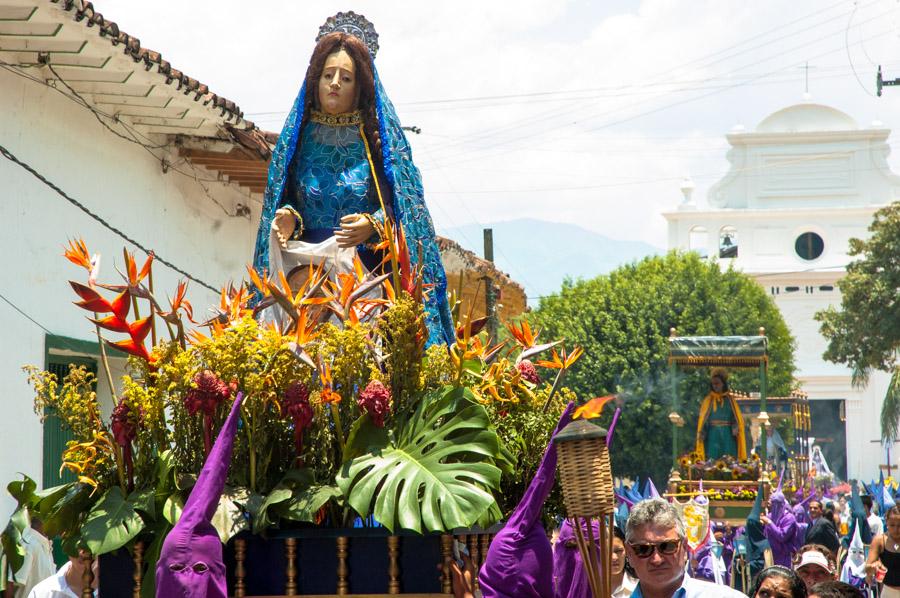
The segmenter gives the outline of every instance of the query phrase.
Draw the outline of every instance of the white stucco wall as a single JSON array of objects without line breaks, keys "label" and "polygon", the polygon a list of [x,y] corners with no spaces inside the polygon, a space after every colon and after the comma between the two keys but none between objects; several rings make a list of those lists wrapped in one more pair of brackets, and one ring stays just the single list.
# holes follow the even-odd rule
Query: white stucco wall
[{"label": "white stucco wall", "polygon": [[[216,287],[230,279],[241,280],[252,253],[261,203],[259,197],[251,198],[246,190],[220,183],[205,183],[210,193],[232,214],[237,203],[251,206],[250,218],[228,217],[193,179],[171,170],[164,174],[160,163],[142,147],[117,138],[102,127],[91,113],[49,88],[0,70],[0,143],[111,224],[185,270]],[[68,238],[84,238],[91,252],[102,254],[101,281],[118,282],[115,266],[122,270],[122,247],[136,250],[16,165],[0,158],[0,255],[4,256],[4,275],[0,293],[53,334],[95,341],[93,327],[85,318],[86,312],[72,305],[75,296],[67,282],[70,278],[84,282],[85,272],[61,257]],[[0,479],[4,484],[20,471],[41,482],[42,427],[32,410],[33,395],[20,369],[25,363],[44,367],[45,331],[0,299],[0,318],[3,333],[0,342],[0,399],[4,424],[0,439]],[[157,262],[154,268],[156,295],[165,302],[181,276]],[[191,282],[187,291],[198,319],[207,315],[207,307],[217,302],[217,295]],[[14,504],[4,492],[0,502],[0,514],[7,512]],[[198,168],[198,177],[210,179],[216,175]],[[177,167],[190,172],[186,163]],[[139,264],[145,258],[138,250]],[[109,394],[101,383],[101,394]]]}]

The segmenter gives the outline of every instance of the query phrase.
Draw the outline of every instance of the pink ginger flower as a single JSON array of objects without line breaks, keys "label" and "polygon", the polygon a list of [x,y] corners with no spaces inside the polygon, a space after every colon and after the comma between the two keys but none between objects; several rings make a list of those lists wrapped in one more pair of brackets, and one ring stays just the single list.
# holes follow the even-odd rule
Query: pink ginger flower
[{"label": "pink ginger flower", "polygon": [[132,491],[134,487],[134,472],[132,443],[136,438],[139,425],[143,417],[143,412],[134,414],[131,408],[123,399],[116,406],[111,415],[111,430],[115,441],[122,449],[122,458],[125,466],[128,479],[128,490]]},{"label": "pink ginger flower", "polygon": [[288,387],[284,394],[281,406],[282,416],[289,416],[293,421],[295,426],[304,429],[310,427],[313,417],[313,410],[310,404],[310,391],[304,383],[300,382],[295,382]]},{"label": "pink ginger flower", "polygon": [[193,378],[192,387],[185,396],[184,403],[189,415],[195,415],[198,411],[209,417],[213,416],[217,407],[231,396],[231,388],[219,378],[211,370],[204,370]]},{"label": "pink ginger flower", "polygon": [[516,367],[523,380],[533,384],[537,384],[541,381],[534,365],[531,361],[526,359],[518,363]]},{"label": "pink ginger flower", "polygon": [[184,398],[185,407],[190,415],[194,415],[199,412],[203,414],[204,424],[204,442],[205,454],[208,455],[212,447],[212,418],[217,407],[231,396],[232,389],[210,370],[204,370],[195,376],[192,382],[192,387],[186,394]]},{"label": "pink ginger flower", "polygon": [[287,416],[292,419],[297,463],[298,467],[302,465],[303,431],[311,426],[313,417],[313,410],[309,402],[310,392],[307,386],[303,383],[298,381],[290,385],[286,390],[282,398],[281,407],[282,416]]},{"label": "pink ginger flower", "polygon": [[377,380],[372,380],[368,384],[359,394],[358,402],[361,409],[369,414],[376,426],[383,427],[385,415],[390,411],[391,394],[389,389],[381,382]]}]

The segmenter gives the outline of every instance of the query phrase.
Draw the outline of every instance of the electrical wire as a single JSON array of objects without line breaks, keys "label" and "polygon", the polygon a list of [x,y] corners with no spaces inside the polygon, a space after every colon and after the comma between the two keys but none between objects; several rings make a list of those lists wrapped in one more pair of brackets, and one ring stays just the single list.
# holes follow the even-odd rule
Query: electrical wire
[{"label": "electrical wire", "polygon": [[[854,0],[854,8],[850,15],[845,31],[845,46],[847,58],[855,79],[866,94],[872,97],[877,97],[868,88],[868,87],[864,85],[855,69],[850,51],[849,40],[849,35],[854,15],[855,16],[858,6],[858,2]],[[860,41],[863,42],[862,35]]]},{"label": "electrical wire", "polygon": [[[511,94],[437,99],[397,102],[396,106],[411,106],[441,104],[448,104],[487,100],[504,100],[520,98],[539,97],[563,94],[582,93],[601,91],[609,91],[622,92],[630,88],[639,87],[643,88],[649,85],[671,85],[673,81],[658,83],[646,83],[609,86],[601,86],[574,90],[525,92],[517,94]],[[840,0],[824,8],[814,11],[796,19],[752,36],[725,48],[683,63],[652,76],[649,79],[671,74],[688,66],[703,62],[755,40],[765,37],[774,32],[823,14],[828,11],[844,4],[846,0]],[[795,35],[842,18],[846,13],[841,14],[796,32],[788,35]],[[247,117],[254,116],[287,115],[288,111],[283,111],[248,112]],[[762,46],[754,46],[736,54],[725,56],[705,65],[715,64],[722,60],[746,53],[757,49]],[[788,36],[784,36],[766,42],[766,44],[783,39]],[[866,5],[871,5],[879,0],[872,0]],[[706,81],[702,79],[693,82]]]},{"label": "electrical wire", "polygon": [[82,203],[69,195],[54,183],[49,180],[27,163],[21,160],[5,147],[0,144],[0,155],[22,168],[59,195],[107,229],[148,255],[153,254],[155,260],[203,287],[215,293],[220,292],[215,287],[190,274],[169,261],[161,257],[152,250],[148,248],[108,222],[103,218],[92,211]]},{"label": "electrical wire", "polygon": [[[60,75],[49,62],[31,66],[46,66],[55,77],[54,84],[20,71],[21,65],[14,65],[0,60],[0,67],[11,73],[54,90],[83,108],[91,112],[100,124],[111,133],[124,140],[137,145],[146,151],[167,170],[171,170],[183,176],[193,179],[203,191],[207,198],[218,207],[229,217],[239,217],[238,211],[231,212],[211,194],[209,190],[203,183],[224,183],[218,179],[200,178],[196,167],[191,161],[181,160],[194,172],[190,173],[177,168],[177,164],[171,164],[162,156],[157,155],[153,150],[172,147],[171,143],[150,145],[141,141],[136,137],[148,138],[142,134],[116,115],[111,115],[100,110],[93,106],[66,81]],[[114,121],[128,131],[132,137],[123,134],[113,129],[103,118],[107,118]],[[71,93],[66,93],[55,85],[57,80]],[[254,198],[238,186],[238,190],[252,199]]]},{"label": "electrical wire", "polygon": [[[580,191],[643,185],[661,182],[683,180],[684,176],[671,176],[651,179],[644,177],[636,177],[626,181],[604,184],[563,187],[559,186],[544,188],[500,189],[487,190],[483,189],[442,191],[438,190],[429,191],[429,194],[459,194],[476,195],[485,194],[492,195],[508,193],[522,194],[527,193],[551,193],[567,191]],[[870,146],[853,150],[821,153],[805,157],[762,164],[755,166],[731,169],[724,173],[720,172],[692,175],[692,179],[720,179],[726,176],[742,175],[746,178],[756,178],[769,175],[760,171],[844,156],[859,152],[871,152]],[[880,167],[854,168],[852,172],[881,171]],[[755,172],[757,174],[746,174]]]},{"label": "electrical wire", "polygon": [[[584,129],[584,132],[594,132],[625,123],[678,106],[697,101],[723,92],[732,89],[744,86],[755,81],[751,79],[746,81],[733,84],[706,93],[672,102],[625,117],[607,122],[592,128]],[[533,132],[514,138],[502,141],[473,150],[465,151],[443,157],[444,160],[452,160],[448,163],[444,162],[444,167],[480,159],[507,152],[506,146],[520,142],[545,132],[547,130]],[[576,124],[620,111],[616,109],[603,113],[591,115],[575,122],[559,126],[563,128],[570,127]],[[769,74],[791,68],[796,65],[788,65],[760,75],[756,78],[761,78]],[[869,38],[870,40],[885,36],[894,32],[893,27]],[[811,58],[819,58],[845,49],[841,47],[817,55]],[[496,152],[485,155],[481,154],[495,148],[503,148]],[[461,158],[455,161],[451,161],[455,158]]]},{"label": "electrical wire", "polygon": [[[536,123],[551,120],[559,116],[559,112],[555,110],[533,117],[526,117],[505,125],[484,131],[467,139],[448,143],[444,147],[451,147],[494,137],[497,133],[510,129],[518,129],[524,122],[529,124],[530,132],[522,136],[500,141],[480,148],[474,152],[483,151],[496,147],[505,146],[538,135],[547,130],[537,130],[532,126]],[[784,67],[774,69],[744,81],[724,86],[711,92],[667,104],[589,129],[584,132],[591,132],[623,123],[679,105],[694,101],[755,82],[760,79],[795,66],[789,65]],[[827,38],[844,31],[843,25],[840,30],[836,30],[814,40],[801,43],[763,58],[756,58],[753,62],[737,68],[734,72],[777,58],[783,57],[786,52],[792,52],[823,41]],[[583,117],[575,121],[552,126],[566,128],[652,102],[656,96],[642,102],[633,103]],[[471,155],[474,151],[470,150],[447,156],[443,156],[443,160],[452,160],[459,156],[471,156],[466,161],[478,158]],[[843,50],[843,45],[839,48],[821,53],[811,58],[819,58]],[[860,23],[860,25],[877,19],[891,11],[876,15]],[[870,38],[874,39],[893,32],[892,28]],[[682,90],[674,90],[665,94],[680,93]]]},{"label": "electrical wire", "polygon": [[[442,170],[438,164],[437,168],[444,178],[446,182],[451,189],[451,193],[455,195],[459,202],[468,213],[475,223],[482,229],[487,228],[478,219],[469,207],[460,194],[452,190],[453,186],[443,169]],[[462,236],[469,244],[471,248],[475,249],[478,246],[472,242],[459,226],[451,221],[451,224],[459,231]],[[500,245],[494,246],[500,256],[504,258],[511,267],[513,263],[504,253]],[[517,277],[527,284],[529,284],[522,274],[518,272]],[[435,203],[444,211],[440,203]]]},{"label": "electrical wire", "polygon": [[37,321],[20,308],[9,299],[2,294],[0,294],[0,298],[9,305],[20,314],[24,317],[43,330],[46,334],[52,334],[51,331]]}]

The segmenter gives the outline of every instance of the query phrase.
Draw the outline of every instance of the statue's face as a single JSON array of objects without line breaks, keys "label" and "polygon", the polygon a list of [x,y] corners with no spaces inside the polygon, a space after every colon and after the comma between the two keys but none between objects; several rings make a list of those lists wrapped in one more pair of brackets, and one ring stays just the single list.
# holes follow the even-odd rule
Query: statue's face
[{"label": "statue's face", "polygon": [[355,64],[349,54],[342,49],[330,55],[326,59],[318,87],[318,97],[321,110],[328,114],[339,114],[349,112],[356,109],[357,98]]},{"label": "statue's face", "polygon": [[719,376],[715,376],[711,378],[711,384],[713,391],[718,392],[722,392],[724,389],[724,384],[722,380]]}]

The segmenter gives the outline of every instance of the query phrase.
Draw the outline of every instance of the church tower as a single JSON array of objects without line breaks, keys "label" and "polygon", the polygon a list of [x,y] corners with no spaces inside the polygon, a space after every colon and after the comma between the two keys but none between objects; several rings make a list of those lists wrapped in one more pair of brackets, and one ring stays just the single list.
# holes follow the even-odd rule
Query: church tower
[{"label": "church tower", "polygon": [[709,190],[704,206],[698,206],[692,196],[693,184],[687,179],[681,188],[685,199],[676,211],[667,213],[669,248],[692,251],[753,276],[775,301],[797,342],[795,375],[802,391],[809,395],[812,414],[812,436],[823,451],[833,472],[843,478],[878,479],[880,464],[885,464],[885,451],[879,443],[881,405],[890,376],[876,371],[865,388],[852,388],[849,368],[825,361],[822,356],[827,344],[812,316],[829,305],[841,305],[837,282],[846,274],[850,238],[866,238],[875,211],[900,198],[900,179],[887,165],[889,130],[876,121],[870,128],[860,128],[851,116],[826,105],[807,102],[783,108],[766,117],[751,133],[738,126],[728,134],[730,171]]}]

